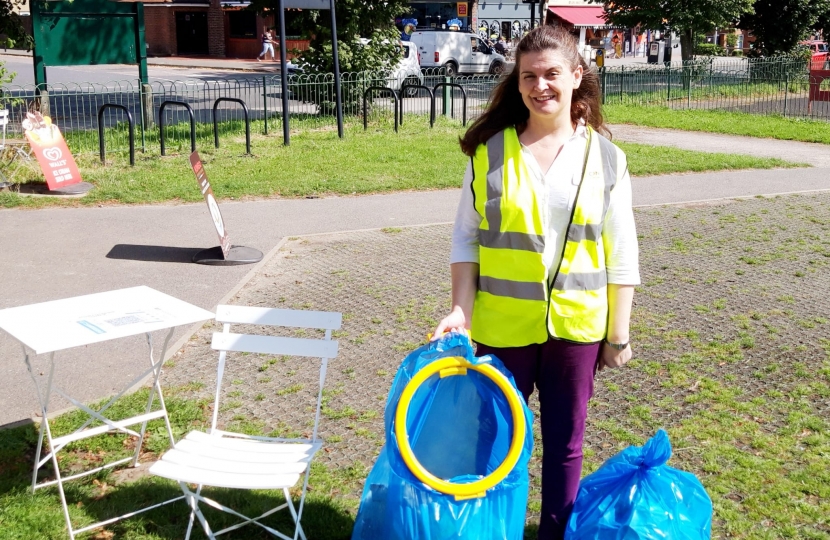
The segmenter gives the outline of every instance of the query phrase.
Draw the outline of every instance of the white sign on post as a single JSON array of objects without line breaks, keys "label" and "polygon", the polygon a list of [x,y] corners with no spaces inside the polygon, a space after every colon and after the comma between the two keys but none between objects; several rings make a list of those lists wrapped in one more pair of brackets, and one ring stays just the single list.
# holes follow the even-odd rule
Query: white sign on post
[{"label": "white sign on post", "polygon": [[227,260],[231,247],[230,240],[226,229],[217,203],[213,194],[211,186],[208,180],[207,175],[199,156],[198,152],[194,151],[190,157],[191,166],[195,174],[200,190],[205,198],[215,227],[220,240],[220,245],[223,255]]},{"label": "white sign on post", "polygon": [[283,7],[291,9],[307,9],[326,10],[330,9],[330,0],[283,0]]}]

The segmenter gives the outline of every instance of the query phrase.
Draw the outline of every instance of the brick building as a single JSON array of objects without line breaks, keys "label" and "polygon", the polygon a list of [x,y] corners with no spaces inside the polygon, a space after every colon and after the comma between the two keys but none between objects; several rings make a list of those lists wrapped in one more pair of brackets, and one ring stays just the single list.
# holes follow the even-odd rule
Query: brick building
[{"label": "brick building", "polygon": [[274,16],[263,17],[251,11],[243,9],[247,4],[236,2],[227,2],[220,0],[174,0],[168,3],[145,3],[145,36],[149,56],[192,55],[207,55],[219,57],[242,58],[253,58],[260,52],[260,37],[263,26],[274,27]]}]

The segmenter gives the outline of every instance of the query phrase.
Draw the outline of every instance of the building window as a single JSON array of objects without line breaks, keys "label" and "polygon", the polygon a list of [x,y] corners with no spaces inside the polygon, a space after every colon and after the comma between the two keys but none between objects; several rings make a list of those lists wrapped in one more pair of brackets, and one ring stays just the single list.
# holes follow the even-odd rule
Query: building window
[{"label": "building window", "polygon": [[252,11],[241,10],[228,12],[229,30],[229,34],[231,38],[241,38],[254,39],[257,37],[256,18],[256,14]]}]

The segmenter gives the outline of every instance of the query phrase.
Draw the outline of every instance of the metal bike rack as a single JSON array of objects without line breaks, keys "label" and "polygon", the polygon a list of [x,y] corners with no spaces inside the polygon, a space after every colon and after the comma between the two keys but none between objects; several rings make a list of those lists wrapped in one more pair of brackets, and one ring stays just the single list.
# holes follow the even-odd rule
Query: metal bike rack
[{"label": "metal bike rack", "polygon": [[165,143],[164,128],[165,126],[163,113],[165,108],[169,105],[176,105],[185,107],[189,113],[190,119],[191,145],[191,152],[196,151],[196,146],[195,117],[193,109],[187,102],[170,100],[162,102],[159,108],[160,143],[161,151],[161,156],[165,156]]},{"label": "metal bike rack", "polygon": [[130,112],[126,106],[118,104],[105,103],[99,108],[98,113],[99,150],[101,162],[105,164],[105,157],[106,153],[105,148],[104,130],[103,121],[103,113],[108,108],[113,108],[123,110],[127,117],[129,129],[129,140],[130,162],[131,167],[135,165],[135,154],[134,125],[133,118]]},{"label": "metal bike rack", "polygon": [[251,155],[250,128],[250,121],[248,108],[243,100],[236,98],[220,97],[214,101],[212,113],[215,148],[219,149],[218,125],[216,116],[217,108],[220,102],[233,102],[241,105],[245,116],[246,140],[246,150],[247,154]]},{"label": "metal bike rack", "polygon": [[394,100],[394,129],[396,133],[398,132],[399,120],[399,111],[398,111],[400,99],[396,91],[388,87],[378,86],[370,86],[364,91],[363,98],[363,118],[364,130],[367,130],[368,126],[367,121],[367,97],[372,90],[387,91],[391,93]]},{"label": "metal bike rack", "polygon": [[[400,91],[402,95],[409,88],[421,90],[421,89],[425,90],[429,93],[430,101],[430,127],[432,128],[434,123],[435,117],[435,110],[434,93],[432,89],[424,85],[402,85],[401,91]],[[402,98],[400,110],[401,124],[403,123],[403,100]]]},{"label": "metal bike rack", "polygon": [[446,87],[457,88],[461,90],[462,94],[462,125],[466,127],[467,115],[467,101],[466,90],[460,84],[456,83],[439,82],[433,86],[433,104],[432,109],[435,110],[435,99],[437,96],[437,91],[439,87]]}]

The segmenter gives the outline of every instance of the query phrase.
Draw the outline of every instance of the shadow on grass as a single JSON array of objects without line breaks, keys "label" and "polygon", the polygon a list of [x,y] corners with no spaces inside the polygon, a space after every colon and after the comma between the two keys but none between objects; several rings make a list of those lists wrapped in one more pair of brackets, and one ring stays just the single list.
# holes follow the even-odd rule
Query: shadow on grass
[{"label": "shadow on grass", "polygon": [[[53,486],[36,490],[34,496],[30,491],[37,438],[37,425],[27,425],[0,431],[0,538],[66,539],[67,535],[65,521],[57,488]],[[180,497],[182,492],[174,482],[142,473],[135,474],[136,469],[123,468],[101,472],[63,484],[73,528],[79,528]],[[189,519],[189,509],[182,499],[89,533],[96,539],[179,539],[184,537]],[[301,521],[308,540],[347,540],[351,534],[355,519],[346,507],[334,499],[310,492],[306,499]],[[243,514],[254,517],[284,502],[284,498],[279,491],[254,491],[206,488],[202,494]],[[214,531],[236,524],[240,519],[201,504],[202,510]],[[286,509],[264,519],[263,523],[293,537],[293,522]],[[269,539],[274,537],[255,525],[248,525],[222,536],[229,539]],[[94,463],[85,469],[95,468],[96,453],[76,450],[62,460],[61,469],[72,462]],[[54,479],[51,466],[47,464],[38,474],[39,481]],[[201,527],[196,521],[191,539],[206,538]],[[292,490],[295,507],[299,505],[299,488]],[[62,471],[65,477],[70,471]]]},{"label": "shadow on grass", "polygon": [[[92,520],[97,521],[180,496],[181,492],[172,482],[155,478],[146,478],[133,483],[118,486],[107,496],[98,500],[88,495],[79,500]],[[117,538],[145,537],[174,540],[184,537],[189,521],[190,511],[183,499],[106,527]],[[354,517],[331,501],[315,500],[308,496],[305,503],[301,520],[307,539],[336,540],[349,540],[354,523]],[[212,488],[205,488],[202,494],[247,516],[256,517],[283,503],[285,498],[278,492],[236,490]],[[243,520],[202,503],[200,507],[214,533]],[[294,524],[286,508],[264,519],[262,523],[292,537],[294,532]],[[272,539],[272,535],[256,525],[248,524],[221,537],[231,539]],[[192,539],[206,538],[198,520],[194,520]],[[294,506],[298,507],[299,499],[294,497]]]}]

